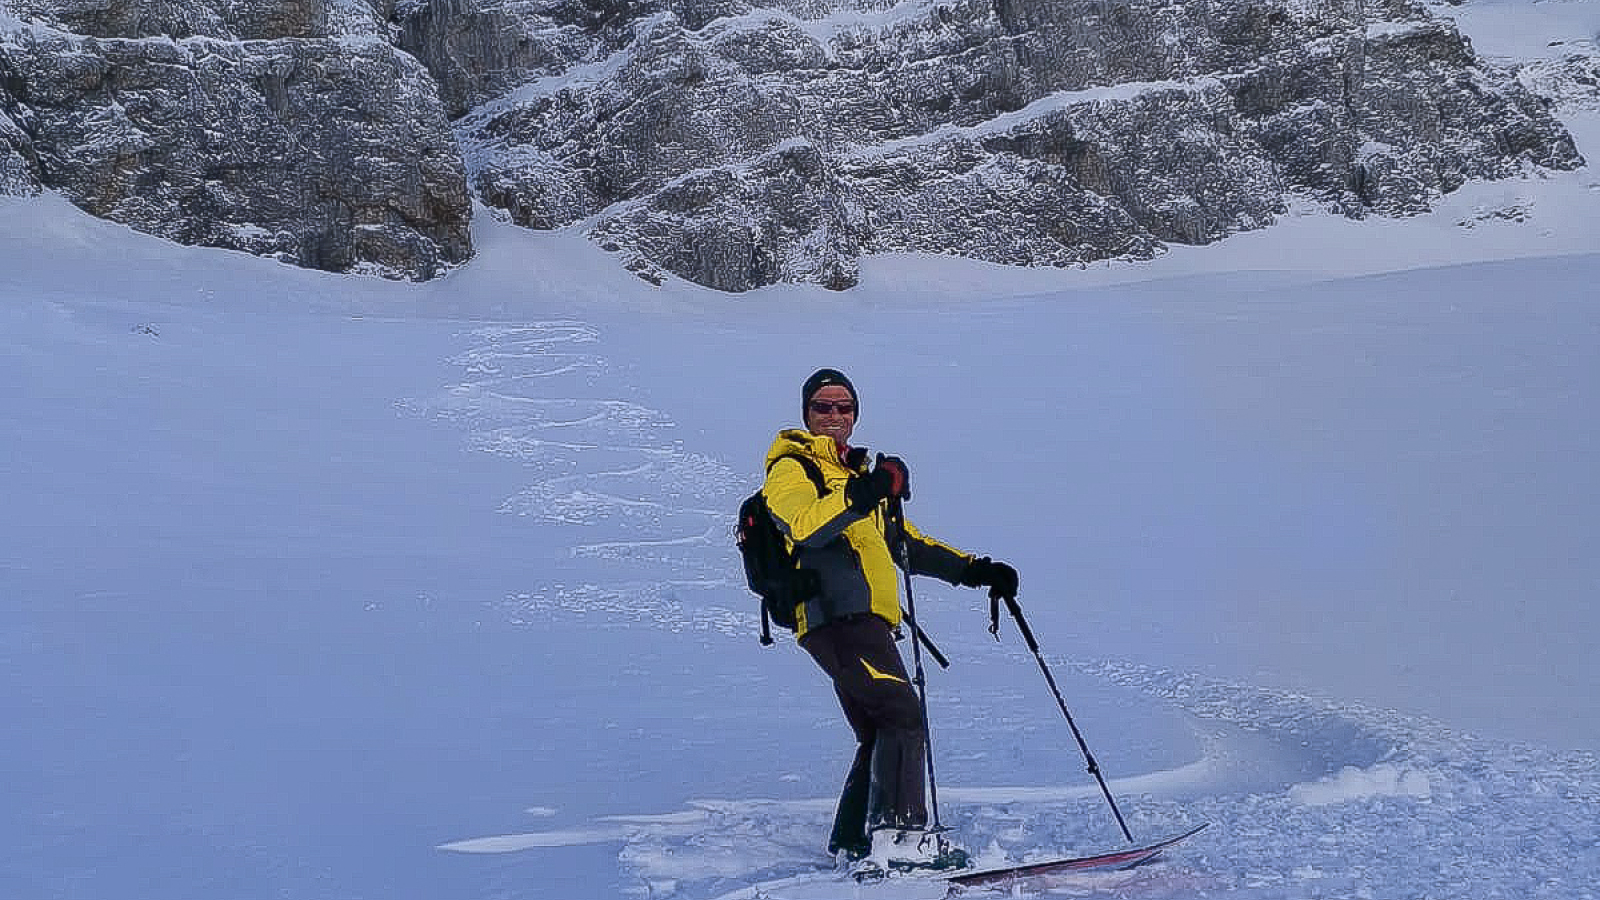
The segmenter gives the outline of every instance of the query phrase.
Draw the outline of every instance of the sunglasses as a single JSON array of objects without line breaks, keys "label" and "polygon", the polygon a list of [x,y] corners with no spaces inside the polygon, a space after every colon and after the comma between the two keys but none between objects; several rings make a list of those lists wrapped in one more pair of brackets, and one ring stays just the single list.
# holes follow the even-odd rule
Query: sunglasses
[{"label": "sunglasses", "polygon": [[836,402],[831,402],[823,400],[811,400],[808,406],[810,412],[820,415],[826,415],[836,413],[844,415],[851,415],[855,413],[856,407],[854,403],[846,401]]}]

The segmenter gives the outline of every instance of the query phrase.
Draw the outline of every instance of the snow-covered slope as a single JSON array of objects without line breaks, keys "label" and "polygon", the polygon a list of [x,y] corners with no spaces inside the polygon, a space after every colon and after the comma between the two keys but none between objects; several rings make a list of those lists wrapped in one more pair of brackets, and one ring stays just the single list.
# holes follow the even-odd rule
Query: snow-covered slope
[{"label": "snow-covered slope", "polygon": [[[0,201],[0,676],[1,896],[23,900],[274,898],[293,900],[781,896],[815,868],[849,740],[822,677],[787,641],[763,650],[730,545],[728,513],[754,482],[771,431],[794,421],[799,380],[820,364],[846,368],[864,395],[859,440],[909,459],[918,485],[911,515],[932,534],[1019,566],[1024,608],[1137,837],[1153,838],[1206,819],[1214,825],[1155,867],[1029,888],[1074,896],[1588,898],[1600,880],[1599,666],[1593,661],[1600,538],[1599,191],[1594,170],[1462,189],[1425,218],[1352,224],[1310,216],[1147,264],[1040,273],[917,257],[871,259],[853,292],[773,288],[734,298],[673,282],[650,288],[573,233],[535,235],[477,215],[479,259],[435,284],[406,285],[313,273],[238,254],[180,248],[83,216],[55,197]],[[954,666],[930,674],[943,820],[987,860],[1111,848],[1121,840],[1035,667],[1009,626],[991,640],[980,595],[919,579],[918,610]],[[1593,3],[1453,7],[1481,50],[1493,54],[1490,13],[1534,34],[1525,13],[1590,14]],[[1578,97],[1561,112],[1591,159],[1600,131]],[[851,896],[814,879],[806,896]]]}]

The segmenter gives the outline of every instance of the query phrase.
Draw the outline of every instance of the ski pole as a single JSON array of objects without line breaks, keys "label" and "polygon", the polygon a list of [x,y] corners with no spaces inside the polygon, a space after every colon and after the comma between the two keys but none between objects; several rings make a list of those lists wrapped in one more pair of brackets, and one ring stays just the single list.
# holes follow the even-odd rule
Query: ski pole
[{"label": "ski pole", "polygon": [[933,642],[926,632],[918,626],[913,615],[902,606],[903,618],[910,624],[915,637],[929,653],[939,666],[947,670],[950,666],[950,662]]},{"label": "ski pole", "polygon": [[[1054,678],[1040,651],[1039,646],[1014,597],[1005,597],[1005,603],[1010,613],[1015,620],[1026,643],[1033,654],[1078,744],[1087,764],[1087,769],[1096,779],[1125,838],[1131,843],[1133,837],[1083,736],[1070,713]],[[997,633],[997,619],[993,624]]]},{"label": "ski pole", "polygon": [[[933,829],[936,833],[943,830],[939,815],[937,786],[931,737],[931,724],[928,713],[926,682],[921,656],[921,641],[912,640],[914,670],[913,684],[917,687],[924,728],[925,751]],[[911,571],[909,546],[900,500],[897,496],[889,501],[889,522],[897,533],[896,545],[903,574],[906,596],[905,614],[909,620],[914,633],[920,634],[920,628],[917,623]]]}]

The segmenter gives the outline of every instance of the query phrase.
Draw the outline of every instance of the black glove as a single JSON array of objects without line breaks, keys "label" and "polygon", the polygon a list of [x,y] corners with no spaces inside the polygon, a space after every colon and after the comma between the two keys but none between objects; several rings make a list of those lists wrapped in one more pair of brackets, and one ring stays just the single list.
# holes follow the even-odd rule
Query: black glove
[{"label": "black glove", "polygon": [[910,500],[908,467],[897,457],[879,454],[875,468],[869,473],[851,478],[845,489],[847,502],[853,511],[864,514],[870,511],[882,501],[897,497],[903,500]]},{"label": "black glove", "polygon": [[989,586],[989,598],[1014,600],[1018,590],[1018,575],[1015,569],[1003,562],[996,562],[987,557],[978,557],[969,562],[959,581],[961,585],[970,587]]}]

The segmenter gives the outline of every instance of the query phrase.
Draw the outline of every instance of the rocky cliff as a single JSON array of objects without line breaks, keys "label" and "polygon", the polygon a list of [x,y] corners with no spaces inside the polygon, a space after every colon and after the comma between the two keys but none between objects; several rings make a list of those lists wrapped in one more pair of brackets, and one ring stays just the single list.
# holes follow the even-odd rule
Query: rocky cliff
[{"label": "rocky cliff", "polygon": [[1416,214],[1468,179],[1509,177],[1529,166],[1572,169],[1583,161],[1548,105],[1511,74],[1483,63],[1450,24],[1403,0],[778,0],[758,9],[741,0],[304,0],[284,4],[258,0],[10,0],[0,19],[0,191],[59,190],[86,209],[177,240],[272,254],[301,265],[426,278],[468,257],[469,193],[528,228],[580,227],[647,279],[673,275],[735,292],[780,281],[852,286],[861,256],[895,250],[946,253],[1017,265],[1070,265],[1110,257],[1150,257],[1168,243],[1203,243],[1271,223],[1291,196],[1308,196],[1343,216]]},{"label": "rocky cliff", "polygon": [[470,257],[470,200],[460,153],[431,75],[414,57],[391,44],[379,12],[335,11],[316,0],[299,4],[253,3],[38,2],[15,0],[12,10],[37,17],[29,23],[0,21],[0,188],[16,193],[49,187],[91,212],[179,242],[243,250],[307,267],[428,279]]}]

